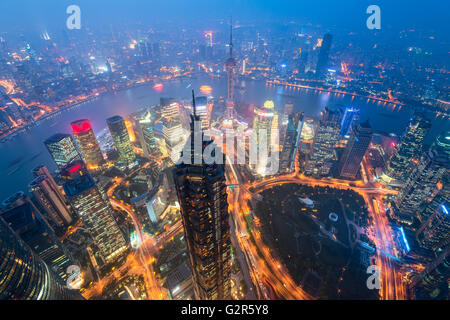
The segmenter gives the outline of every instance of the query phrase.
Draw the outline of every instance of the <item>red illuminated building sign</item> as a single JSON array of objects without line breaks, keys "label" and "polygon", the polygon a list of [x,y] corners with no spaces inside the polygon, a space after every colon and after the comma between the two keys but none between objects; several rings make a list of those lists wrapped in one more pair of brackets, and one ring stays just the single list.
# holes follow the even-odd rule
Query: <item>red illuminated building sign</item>
[{"label": "red illuminated building sign", "polygon": [[89,121],[85,120],[85,121],[73,123],[71,124],[72,126],[73,133],[79,133],[88,131],[91,129],[91,125],[90,125]]},{"label": "red illuminated building sign", "polygon": [[80,170],[81,170],[81,165],[77,165],[73,166],[73,167],[69,169],[69,173],[74,173]]}]

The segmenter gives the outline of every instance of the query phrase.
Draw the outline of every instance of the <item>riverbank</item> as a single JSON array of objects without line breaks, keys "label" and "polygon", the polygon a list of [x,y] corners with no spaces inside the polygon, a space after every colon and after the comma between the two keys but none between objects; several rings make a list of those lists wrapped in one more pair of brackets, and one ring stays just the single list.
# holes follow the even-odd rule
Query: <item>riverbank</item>
[{"label": "riverbank", "polygon": [[[312,90],[320,92],[327,92],[339,95],[356,97],[363,99],[367,99],[367,102],[372,101],[387,103],[397,106],[404,106],[405,104],[396,100],[389,100],[371,96],[367,96],[352,92],[317,87],[313,86],[296,84],[278,81],[278,80],[262,80],[251,80],[254,81],[260,81],[269,86],[282,86],[290,88],[299,88],[308,90]],[[48,119],[63,112],[86,103],[96,100],[105,95],[112,92],[110,91],[106,90],[89,96],[86,99],[62,106],[61,108],[53,112],[47,114],[28,124],[22,126],[12,131],[0,136],[0,143],[7,141],[19,134],[40,123],[40,122]],[[140,82],[114,89],[115,93],[131,89],[148,85],[156,81],[150,81]],[[167,84],[173,82],[181,81],[187,77],[177,77],[177,78],[161,80],[159,83]]]},{"label": "riverbank", "polygon": [[[53,117],[63,112],[68,111],[74,108],[93,101],[97,100],[101,97],[112,92],[110,91],[106,90],[102,92],[94,94],[89,96],[85,99],[72,103],[66,105],[64,104],[57,110],[44,115],[30,123],[23,125],[12,131],[0,136],[0,143],[7,141],[14,137],[18,134],[22,133],[34,126],[39,125],[41,122]],[[150,84],[149,82],[145,82],[143,83],[137,83],[130,86],[125,86],[112,91],[116,93],[127,90]]]}]

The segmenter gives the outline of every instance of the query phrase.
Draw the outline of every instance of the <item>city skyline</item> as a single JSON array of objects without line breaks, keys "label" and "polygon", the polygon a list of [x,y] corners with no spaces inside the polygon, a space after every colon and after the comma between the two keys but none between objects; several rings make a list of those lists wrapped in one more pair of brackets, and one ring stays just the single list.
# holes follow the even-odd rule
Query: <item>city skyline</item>
[{"label": "city skyline", "polygon": [[[76,5],[63,1],[53,7],[45,0],[40,6],[25,0],[22,16],[16,4],[0,5],[0,69],[0,268],[0,298],[42,300],[448,300],[450,267],[450,110],[448,36],[437,27],[444,17],[435,1],[426,4],[431,10],[415,25],[410,22],[425,11],[414,2],[351,4],[327,1],[320,5],[303,1],[206,3],[201,0],[145,3],[90,3],[82,0]],[[12,25],[8,12],[20,22]]]}]

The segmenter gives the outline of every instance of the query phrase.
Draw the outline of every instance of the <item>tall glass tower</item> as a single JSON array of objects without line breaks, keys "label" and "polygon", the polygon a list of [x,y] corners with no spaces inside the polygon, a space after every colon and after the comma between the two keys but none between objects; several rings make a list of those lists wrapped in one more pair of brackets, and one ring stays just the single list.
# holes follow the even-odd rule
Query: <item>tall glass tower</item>
[{"label": "tall glass tower", "polygon": [[115,145],[118,151],[120,157],[120,161],[126,166],[130,167],[136,163],[136,159],[127,129],[125,123],[124,119],[120,116],[114,116],[107,119],[107,124]]},{"label": "tall glass tower", "polygon": [[450,206],[450,202],[443,202],[436,208],[434,213],[426,220],[416,232],[416,236],[421,246],[428,249],[436,251],[450,246],[450,212],[449,214]]},{"label": "tall glass tower", "polygon": [[138,137],[145,157],[148,157],[159,149],[156,143],[154,132],[154,122],[151,115],[151,111],[147,111],[143,114],[135,114],[134,119],[136,125]]},{"label": "tall glass tower", "polygon": [[[196,165],[193,157],[199,155],[194,144],[195,137],[200,132],[194,132],[195,122],[200,121],[200,117],[196,114],[195,98],[193,102],[194,114],[191,118],[191,135],[182,153],[189,152],[189,155],[184,154],[183,159],[190,159],[191,164],[183,162],[176,165],[173,171],[177,194],[179,200],[187,247],[195,284],[195,290],[197,299],[205,300],[230,299],[230,275],[231,263],[230,252],[231,248],[229,219],[224,161],[220,163],[206,164],[204,159]],[[201,152],[214,142],[206,139],[202,144]],[[225,160],[222,153],[220,159]],[[202,138],[204,133],[200,131]]]},{"label": "tall glass tower", "polygon": [[104,199],[93,178],[87,171],[83,162],[78,160],[64,169],[61,174],[65,182],[63,186],[68,200],[71,206],[81,219],[85,227],[91,235],[95,243],[94,254],[98,269],[120,258],[126,253],[128,246],[122,233],[112,215],[109,203]]},{"label": "tall glass tower", "polygon": [[70,255],[60,241],[44,216],[30,199],[22,192],[18,192],[7,199],[2,203],[5,209],[0,215],[15,233],[32,248],[33,251],[56,273],[64,280],[68,277],[66,271],[68,266],[74,264]]},{"label": "tall glass tower", "polygon": [[286,130],[285,138],[284,138],[282,151],[280,157],[280,172],[285,173],[292,172],[295,163],[299,142],[300,137],[303,125],[303,113],[298,113],[296,114],[290,114],[288,117],[288,122]]},{"label": "tall glass tower", "polygon": [[71,212],[66,204],[66,200],[59,187],[45,166],[39,166],[32,171],[36,178],[29,184],[29,190],[53,224],[58,227],[70,225],[74,219]]},{"label": "tall glass tower", "polygon": [[161,101],[163,129],[163,133],[165,144],[168,154],[174,164],[177,162],[184,144],[184,132],[182,126],[180,114],[179,103],[175,99],[169,98],[161,98],[160,101]]},{"label": "tall glass tower", "polygon": [[305,174],[315,176],[326,176],[329,174],[335,159],[335,148],[339,140],[340,125],[342,117],[342,110],[335,106],[333,107],[325,107],[325,108],[321,115],[322,117],[316,130],[312,150],[307,159],[305,170],[304,169]]},{"label": "tall glass tower", "polygon": [[71,123],[72,128],[75,139],[85,160],[88,170],[98,170],[104,164],[104,160],[99,144],[93,131],[90,122],[86,119],[81,119],[83,120],[78,120]]},{"label": "tall glass tower", "polygon": [[83,299],[79,293],[64,286],[63,282],[31,248],[18,236],[14,232],[0,216],[0,300],[81,300]]},{"label": "tall glass tower", "polygon": [[[394,201],[400,213],[418,216],[419,212],[419,206],[423,204],[425,200],[433,196],[436,187],[444,181],[446,175],[450,169],[450,160],[449,156],[450,150],[450,144],[444,145],[435,142],[430,149],[422,155],[414,169],[406,181],[404,187],[402,188]],[[440,136],[435,140],[439,141],[441,138]]]},{"label": "tall glass tower", "polygon": [[271,150],[273,140],[278,128],[276,124],[278,120],[276,112],[274,110],[274,102],[268,99],[264,104],[263,108],[254,108],[253,130],[255,141],[254,148],[258,156],[256,163],[252,164],[256,173],[257,173],[263,176],[268,173],[269,159],[268,155]]},{"label": "tall glass tower", "polygon": [[331,48],[333,36],[328,33],[324,35],[320,49],[316,68],[316,75],[319,79],[323,77],[328,66],[329,58],[329,53]]},{"label": "tall glass tower", "polygon": [[205,130],[209,129],[210,125],[210,115],[208,103],[208,100],[206,96],[197,96],[196,99],[196,111],[202,122],[202,129],[206,129]]},{"label": "tall glass tower", "polygon": [[345,109],[343,117],[341,123],[340,135],[343,136],[348,136],[353,126],[353,124],[359,117],[359,109],[349,107]]},{"label": "tall glass tower", "polygon": [[407,178],[408,174],[411,170],[410,166],[412,161],[418,157],[421,153],[424,139],[431,127],[431,122],[422,114],[419,113],[414,115],[400,143],[396,146],[381,178],[382,181],[388,184],[395,184],[395,181],[403,181]]},{"label": "tall glass tower", "polygon": [[72,162],[78,160],[83,160],[79,152],[71,135],[69,134],[56,134],[51,137],[47,139],[44,143],[51,156],[56,164],[60,170]]},{"label": "tall glass tower", "polygon": [[353,179],[356,178],[360,168],[360,165],[367,150],[371,142],[373,132],[371,127],[368,121],[365,121],[357,126],[351,136],[341,158],[341,160],[339,168],[341,177]]}]

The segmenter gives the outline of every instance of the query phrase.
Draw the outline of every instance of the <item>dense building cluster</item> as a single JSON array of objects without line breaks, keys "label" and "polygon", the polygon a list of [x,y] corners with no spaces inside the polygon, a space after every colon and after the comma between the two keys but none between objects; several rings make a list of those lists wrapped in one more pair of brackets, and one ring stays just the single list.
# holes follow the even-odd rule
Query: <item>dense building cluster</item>
[{"label": "dense building cluster", "polygon": [[[374,264],[385,271],[383,299],[448,299],[448,281],[450,270],[450,132],[447,126],[428,142],[436,117],[448,117],[447,80],[429,78],[448,73],[445,68],[430,68],[419,58],[413,66],[381,61],[376,44],[367,58],[348,51],[354,41],[294,24],[285,27],[284,33],[263,31],[244,25],[232,26],[225,32],[207,31],[201,40],[183,30],[182,34],[150,30],[130,33],[116,28],[95,38],[92,32],[72,34],[64,31],[61,39],[52,39],[46,31],[36,45],[21,36],[21,43],[10,46],[0,35],[0,138],[6,142],[49,117],[107,94],[112,100],[120,90],[139,86],[158,93],[159,103],[149,104],[132,113],[111,111],[101,125],[81,114],[66,124],[72,132],[48,132],[41,146],[51,156],[53,170],[41,164],[32,170],[32,177],[23,188],[3,201],[0,208],[0,299],[187,299],[218,300],[235,299],[312,298],[305,289],[319,277],[310,269],[299,286],[273,254],[254,209],[265,202],[260,190],[287,183],[306,186],[322,197],[331,194],[343,196],[347,190],[364,212],[352,212],[353,247],[363,252],[355,264],[360,268]],[[325,103],[315,116],[308,115],[304,106],[294,96],[277,92],[273,99],[258,91],[258,104],[245,95],[246,84],[261,80],[269,87],[312,90],[325,94],[342,94],[408,109],[412,115],[404,132],[398,136],[378,129],[370,112],[365,114],[362,106]],[[202,95],[188,99],[161,91],[165,84],[174,83],[188,90],[193,79],[205,75],[209,80],[226,82],[226,91],[212,95],[210,86],[200,86]],[[302,194],[299,199],[322,233],[337,242],[334,223],[343,218],[327,211],[325,223],[317,219],[319,204]],[[404,75],[415,72],[426,76],[409,83]],[[212,163],[203,158],[207,151],[216,161]]]}]

